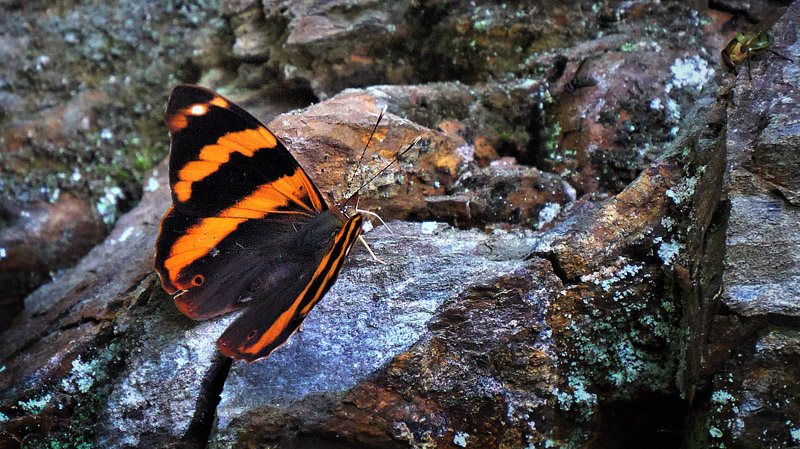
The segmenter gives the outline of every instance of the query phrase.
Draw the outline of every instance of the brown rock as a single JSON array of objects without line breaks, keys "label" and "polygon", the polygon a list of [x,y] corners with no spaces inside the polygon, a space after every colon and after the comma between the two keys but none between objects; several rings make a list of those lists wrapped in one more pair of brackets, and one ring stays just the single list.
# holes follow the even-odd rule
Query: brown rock
[{"label": "brown rock", "polygon": [[482,136],[477,136],[475,139],[475,151],[474,156],[480,167],[488,165],[491,161],[496,160],[499,156],[495,148]]},{"label": "brown rock", "polygon": [[266,26],[266,23],[261,10],[256,7],[250,7],[238,12],[231,20],[233,31],[236,38],[233,48],[233,56],[246,62],[265,62],[270,55],[270,36],[263,32]]},{"label": "brown rock", "polygon": [[449,195],[437,196],[429,196],[425,198],[429,215],[434,219],[448,222],[463,227],[499,225],[521,225],[539,228],[554,219],[566,203],[575,199],[570,187],[564,184],[561,178],[535,169],[518,165],[512,160],[497,160],[488,167],[465,171],[448,191]]},{"label": "brown rock", "polygon": [[[800,226],[797,211],[796,181],[800,174],[800,160],[795,156],[800,149],[800,134],[789,124],[797,121],[798,109],[790,106],[800,101],[800,92],[794,83],[785,83],[787,77],[796,77],[796,65],[780,58],[755,58],[751,60],[751,81],[745,70],[740,70],[727,109],[727,158],[726,183],[728,206],[715,220],[724,223],[707,238],[710,246],[725,247],[725,260],[708,260],[715,269],[702,296],[704,305],[693,322],[705,322],[706,326],[692,331],[688,372],[696,374],[692,385],[705,394],[696,401],[696,422],[690,443],[693,447],[722,446],[733,448],[768,447],[791,447],[800,444],[796,422],[800,421],[800,410],[795,406],[800,398],[800,392],[789,379],[796,377],[798,338],[796,331],[798,320],[798,280],[800,276],[797,254],[800,246],[796,231]],[[792,24],[800,20],[800,5],[793,4],[773,29],[776,45],[796,39],[796,31]],[[696,350],[695,342],[705,343],[701,350]],[[799,54],[788,54],[794,60]]]},{"label": "brown rock", "polygon": [[[379,213],[384,220],[401,219],[420,214],[425,208],[424,197],[443,191],[460,173],[466,162],[460,150],[464,140],[428,129],[389,113],[384,117],[359,167],[359,159],[380,111],[379,97],[356,91],[348,91],[330,100],[310,107],[301,114],[282,115],[270,124],[270,129],[282,138],[289,148],[296,149],[297,158],[324,192],[328,192],[337,201],[347,198],[364,182],[385,168],[379,176],[366,185],[360,194],[360,208]],[[419,143],[399,161],[392,163],[399,153],[418,137],[422,138]]]},{"label": "brown rock", "polygon": [[3,213],[11,223],[0,231],[0,281],[4,286],[0,299],[1,314],[0,329],[6,328],[16,314],[22,310],[24,297],[45,280],[49,280],[57,271],[73,265],[106,235],[106,229],[100,218],[85,201],[64,194],[57,202],[51,204],[42,202],[30,205],[23,209],[11,202],[5,202]]}]

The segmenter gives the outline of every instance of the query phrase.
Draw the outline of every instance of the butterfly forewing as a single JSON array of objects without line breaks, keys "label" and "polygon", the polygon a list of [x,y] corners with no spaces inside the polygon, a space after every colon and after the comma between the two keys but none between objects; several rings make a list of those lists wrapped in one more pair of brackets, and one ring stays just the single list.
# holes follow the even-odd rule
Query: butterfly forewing
[{"label": "butterfly forewing", "polygon": [[[288,337],[335,280],[347,252],[360,232],[362,217],[353,217],[344,222],[340,215],[330,212],[320,193],[294,158],[268,129],[244,110],[214,92],[196,86],[181,85],[172,90],[165,117],[171,136],[169,174],[173,204],[162,219],[154,263],[165,290],[174,295],[176,304],[183,313],[194,319],[205,319],[245,306],[249,307],[220,339],[220,348],[233,357],[250,361],[265,357]],[[269,335],[251,340],[253,332]],[[251,339],[237,339],[242,334]]]}]

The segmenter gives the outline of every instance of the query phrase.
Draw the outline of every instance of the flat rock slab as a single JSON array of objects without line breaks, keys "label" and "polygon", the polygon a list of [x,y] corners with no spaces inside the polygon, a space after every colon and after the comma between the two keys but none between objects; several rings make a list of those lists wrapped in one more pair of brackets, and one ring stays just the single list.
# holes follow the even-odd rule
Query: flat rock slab
[{"label": "flat rock slab", "polygon": [[773,314],[800,317],[800,221],[800,210],[781,199],[767,196],[740,196],[736,194],[731,200],[731,217],[729,222],[727,248],[727,267],[724,276],[726,304],[737,312],[746,316]]}]

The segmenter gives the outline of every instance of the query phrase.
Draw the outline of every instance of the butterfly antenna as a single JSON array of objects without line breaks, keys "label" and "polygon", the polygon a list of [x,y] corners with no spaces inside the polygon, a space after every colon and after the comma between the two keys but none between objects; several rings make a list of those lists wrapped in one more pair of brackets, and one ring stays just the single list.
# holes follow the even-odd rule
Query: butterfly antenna
[{"label": "butterfly antenna", "polygon": [[407,153],[421,140],[421,136],[418,136],[402,151],[390,162],[366,181],[352,194],[351,194],[343,204],[347,204],[366,186],[374,180],[381,174],[385,171],[393,164],[397,161]]},{"label": "butterfly antenna", "polygon": [[[356,165],[356,171],[360,167],[372,138],[373,138],[382,119],[387,111],[388,105],[385,105],[381,111],[376,121],[372,131],[363,149],[358,162]],[[355,176],[355,170],[353,174],[348,181],[345,192],[349,191],[353,180]]]}]

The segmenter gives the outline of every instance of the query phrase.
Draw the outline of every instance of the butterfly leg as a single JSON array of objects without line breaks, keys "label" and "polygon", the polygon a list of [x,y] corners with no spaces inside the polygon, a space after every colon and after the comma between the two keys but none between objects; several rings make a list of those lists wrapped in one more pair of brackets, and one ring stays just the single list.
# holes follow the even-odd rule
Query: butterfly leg
[{"label": "butterfly leg", "polygon": [[365,247],[374,260],[384,265],[388,265],[386,262],[378,258],[371,249],[370,247],[364,238],[360,234],[359,239],[361,242]]},{"label": "butterfly leg", "polygon": [[370,211],[358,209],[356,205],[356,207],[355,212],[372,216],[378,219],[386,228],[390,233],[390,234],[395,235],[391,228],[388,225],[378,214]]}]

